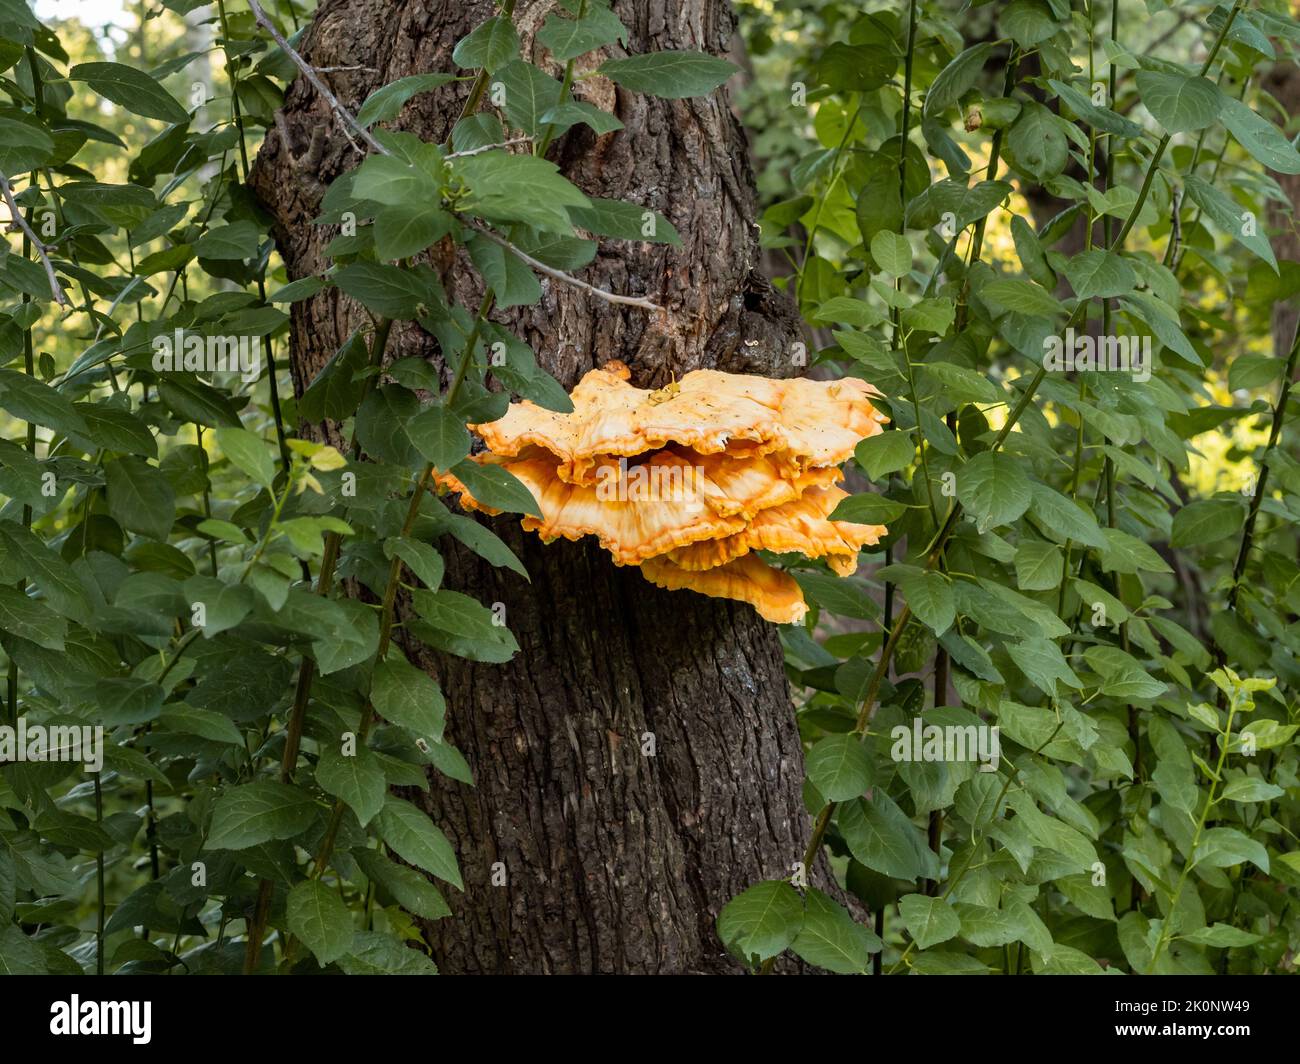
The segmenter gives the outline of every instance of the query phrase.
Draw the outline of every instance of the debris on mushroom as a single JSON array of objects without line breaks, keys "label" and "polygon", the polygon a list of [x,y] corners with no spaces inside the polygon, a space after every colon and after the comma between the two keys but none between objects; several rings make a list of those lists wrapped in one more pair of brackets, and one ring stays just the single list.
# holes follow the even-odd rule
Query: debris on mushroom
[{"label": "debris on mushroom", "polygon": [[[797,623],[808,611],[799,585],[789,574],[766,563],[755,550],[824,560],[833,572],[845,577],[856,570],[859,552],[887,534],[883,526],[830,520],[830,515],[848,493],[838,486],[842,464],[861,440],[879,433],[886,418],[870,400],[880,394],[863,380],[774,379],[709,370],[694,371],[656,391],[634,388],[626,365],[614,361],[588,373],[572,392],[573,411],[561,414],[522,400],[497,421],[470,426],[488,446],[474,461],[503,467],[525,485],[536,500],[541,516],[524,516],[523,527],[549,541],[594,535],[616,564],[639,566],[644,577],[664,589],[682,589],[750,603],[767,621]],[[461,506],[495,514],[452,473],[437,475],[438,486],[460,494]]]}]

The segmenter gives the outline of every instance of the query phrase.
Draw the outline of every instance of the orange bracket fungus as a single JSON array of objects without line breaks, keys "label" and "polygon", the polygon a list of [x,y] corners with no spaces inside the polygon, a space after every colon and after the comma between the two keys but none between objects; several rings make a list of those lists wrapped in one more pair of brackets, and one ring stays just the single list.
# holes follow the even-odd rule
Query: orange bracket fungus
[{"label": "orange bracket fungus", "polygon": [[[775,379],[700,369],[657,391],[634,388],[624,363],[611,362],[586,374],[572,394],[573,411],[561,414],[522,400],[497,421],[471,426],[488,447],[472,460],[504,467],[532,492],[542,516],[525,516],[522,526],[549,541],[595,535],[617,564],[638,566],[645,578],[664,589],[682,589],[751,603],[762,617],[776,623],[799,622],[808,611],[800,587],[788,573],[767,564],[754,551],[824,558],[833,572],[845,577],[855,571],[859,551],[885,534],[885,527],[829,519],[846,492],[838,486],[842,464],[862,439],[879,433],[886,418],[870,401],[877,392],[863,380]],[[450,473],[438,475],[438,484],[460,494],[462,507],[495,514]]]}]

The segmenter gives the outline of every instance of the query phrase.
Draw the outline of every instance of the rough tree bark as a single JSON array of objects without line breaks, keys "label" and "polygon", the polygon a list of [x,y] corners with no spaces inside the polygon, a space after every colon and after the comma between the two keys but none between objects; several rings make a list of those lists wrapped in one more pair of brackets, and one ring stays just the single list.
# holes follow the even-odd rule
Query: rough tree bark
[{"label": "rough tree bark", "polygon": [[[447,558],[447,584],[489,603],[502,602],[522,650],[508,666],[482,666],[405,647],[442,683],[450,706],[448,738],[465,753],[477,776],[474,790],[434,775],[426,807],[453,841],[462,864],[467,891],[450,899],[455,915],[426,929],[437,962],[446,972],[737,972],[713,929],[718,910],[733,894],[760,879],[788,875],[808,833],[801,797],[802,761],[777,633],[745,606],[658,590],[587,543],[542,546],[509,519],[491,523],[527,565],[532,582],[492,568],[450,541],[439,544]],[[658,386],[698,366],[777,375],[794,371],[790,354],[799,326],[791,307],[759,274],[752,183],[743,134],[722,92],[697,100],[661,101],[626,93],[601,78],[577,82],[577,95],[616,112],[626,129],[598,138],[583,126],[557,141],[548,154],[588,194],[626,199],[661,211],[683,235],[684,248],[607,242],[582,276],[597,286],[650,297],[667,310],[657,315],[607,304],[546,280],[540,305],[492,315],[531,344],[542,364],[567,386],[612,357],[629,363],[638,386]],[[488,0],[323,0],[301,47],[314,66],[369,68],[326,75],[344,103],[354,109],[375,87],[407,74],[455,69],[450,57],[455,41],[494,12]],[[258,158],[252,183],[275,220],[278,245],[293,279],[327,267],[321,251],[335,231],[310,225],[325,185],[360,161],[311,87],[299,78]],[[620,0],[614,7],[630,30],[628,53],[688,47],[725,55],[734,19],[725,0]],[[357,306],[331,289],[293,309],[292,372],[299,393],[363,316]],[[462,82],[413,100],[397,125],[430,140],[445,140],[468,92]],[[451,293],[471,307],[481,296],[481,282],[465,260],[433,255]],[[527,57],[558,74],[533,38],[552,3],[520,1],[515,15]],[[437,362],[436,343],[416,325],[395,328],[389,358],[418,354]],[[490,885],[496,862],[506,870],[507,886]],[[645,733],[654,735],[655,756],[641,754]]]},{"label": "rough tree bark", "polygon": [[[1267,222],[1277,258],[1300,261],[1300,175],[1273,173],[1288,202],[1269,201],[1267,211]],[[1291,62],[1278,62],[1273,65],[1264,77],[1262,87],[1276,98],[1285,114],[1294,115],[1300,108],[1300,67]],[[1271,325],[1276,356],[1285,360],[1293,342],[1300,319],[1300,300],[1278,300],[1273,308]]]}]

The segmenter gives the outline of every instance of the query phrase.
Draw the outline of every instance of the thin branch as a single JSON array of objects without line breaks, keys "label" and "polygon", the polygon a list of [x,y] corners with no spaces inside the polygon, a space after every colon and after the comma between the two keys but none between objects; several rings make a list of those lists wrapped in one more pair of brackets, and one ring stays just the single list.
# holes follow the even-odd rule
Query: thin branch
[{"label": "thin branch", "polygon": [[391,154],[362,126],[358,123],[321,79],[314,68],[303,59],[290,45],[266,14],[258,0],[248,0],[250,8],[257,22],[265,28],[281,49],[285,52],[307,80],[327,102],[345,128],[355,133],[370,147],[381,154]]},{"label": "thin branch", "polygon": [[58,280],[52,263],[47,253],[47,246],[34,232],[15,200],[9,178],[0,170],[0,192],[9,208],[13,221],[28,238],[32,246],[36,251],[42,263],[50,285],[52,297],[59,306],[69,308],[70,304]]},{"label": "thin branch", "polygon": [[659,305],[646,298],[619,295],[599,288],[563,271],[554,268],[529,255],[488,227],[469,218],[466,223],[477,232],[507,250],[535,270],[545,275],[585,291],[589,294],[611,303],[633,306],[649,310],[658,310],[662,309]]},{"label": "thin branch", "polygon": [[525,135],[497,143],[489,144],[475,148],[451,153],[446,156],[447,159],[463,158],[472,156],[492,150],[504,148],[520,144],[531,143],[534,138],[530,135]]}]

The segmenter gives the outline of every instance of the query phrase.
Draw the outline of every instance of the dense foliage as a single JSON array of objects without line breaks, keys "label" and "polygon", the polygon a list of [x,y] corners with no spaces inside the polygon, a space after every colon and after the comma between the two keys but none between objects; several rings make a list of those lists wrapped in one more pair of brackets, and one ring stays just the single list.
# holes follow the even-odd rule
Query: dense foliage
[{"label": "dense foliage", "polygon": [[[833,2],[754,5],[755,81],[748,93],[761,148],[793,188],[765,172],[764,243],[789,262],[789,288],[825,343],[819,358],[865,376],[887,393],[895,431],[864,442],[856,462],[881,489],[845,501],[837,516],[890,523],[885,566],[851,589],[811,569],[798,577],[821,609],[821,626],[786,636],[788,671],[805,692],[798,718],[809,747],[806,798],[815,838],[791,880],[754,885],[723,912],[719,930],[736,952],[767,968],[785,949],[830,970],[940,973],[1251,972],[1291,970],[1300,935],[1297,797],[1297,464],[1286,448],[1286,409],[1298,344],[1269,350],[1270,310],[1300,292],[1300,263],[1276,259],[1263,221],[1269,201],[1290,209],[1271,173],[1300,173],[1300,155],[1275,123],[1291,117],[1258,86],[1261,72],[1294,54],[1300,27],[1281,4],[1206,7],[1189,20],[1184,63],[1149,51],[1158,0],[1124,12],[1060,0],[1022,0],[958,11],[939,3],[908,3],[870,12]],[[854,922],[813,862],[823,841],[847,889],[876,914],[874,931]],[[1216,484],[1198,447],[1229,434]]]},{"label": "dense foliage", "polygon": [[[1300,160],[1257,76],[1295,51],[1300,26],[1276,0],[1207,6],[1155,56],[1146,20],[1166,8],[1027,0],[981,5],[808,2],[741,5],[755,76],[742,95],[760,160],[764,243],[816,339],[815,372],[858,374],[882,389],[892,428],[859,448],[860,486],[838,516],[891,527],[869,579],[839,580],[815,564],[794,568],[815,615],[783,634],[807,754],[810,845],[786,878],[755,885],[722,910],[717,931],[736,956],[761,971],[787,950],[832,972],[1288,971],[1300,941],[1297,746],[1300,473],[1285,417],[1297,346],[1269,350],[1270,308],[1300,292],[1300,264],[1274,257],[1264,207],[1286,200],[1270,173],[1300,174]],[[565,410],[565,392],[490,312],[539,300],[538,271],[569,284],[605,241],[679,240],[668,221],[638,205],[589,199],[543,157],[570,125],[617,131],[617,117],[571,97],[576,59],[627,39],[605,0],[559,0],[537,35],[559,79],[521,58],[511,0],[456,48],[456,69],[402,78],[335,116],[359,163],[329,188],[317,224],[330,228],[329,270],[287,284],[246,177],[259,140],[295,76],[329,87],[294,51],[306,13],[292,4],[220,0],[211,9],[219,72],[183,31],[197,0],[164,0],[168,55],[106,58],[70,26],[52,33],[21,0],[0,0],[0,174],[21,245],[0,258],[0,642],[7,666],[6,727],[104,726],[102,772],[66,760],[20,760],[0,768],[0,971],[432,971],[412,920],[448,914],[440,883],[461,887],[454,847],[400,788],[472,785],[466,760],[445,740],[442,692],[394,643],[398,593],[412,603],[403,638],[483,662],[507,660],[518,647],[492,606],[443,588],[442,536],[522,573],[506,544],[429,492],[432,470],[452,470],[489,505],[529,513],[536,503],[510,475],[469,464],[466,424],[498,417],[512,394]],[[369,315],[297,402],[285,384],[286,306],[335,285]],[[735,68],[698,52],[605,58],[598,72],[631,91],[678,97],[714,92]],[[465,110],[445,145],[384,129],[412,98],[460,78],[469,86]],[[456,306],[421,254],[447,239],[464,247],[489,290],[479,306]],[[899,757],[915,724],[1001,738],[997,758]],[[1048,357],[1077,337],[1124,342],[1124,372],[1063,367]],[[393,321],[415,321],[436,340],[448,374],[417,358],[382,364]],[[1204,475],[1209,439],[1225,440],[1233,484]],[[334,425],[341,450],[294,434],[294,425]]]}]

